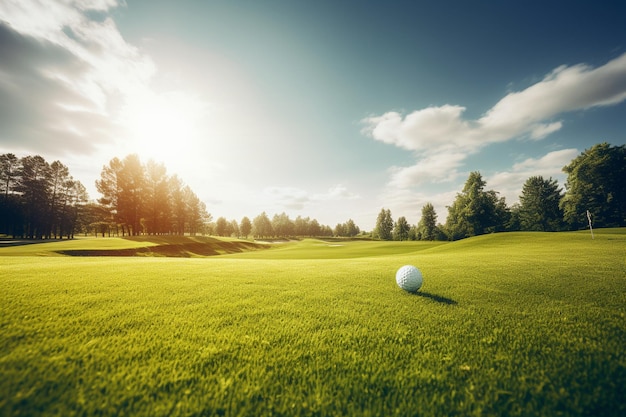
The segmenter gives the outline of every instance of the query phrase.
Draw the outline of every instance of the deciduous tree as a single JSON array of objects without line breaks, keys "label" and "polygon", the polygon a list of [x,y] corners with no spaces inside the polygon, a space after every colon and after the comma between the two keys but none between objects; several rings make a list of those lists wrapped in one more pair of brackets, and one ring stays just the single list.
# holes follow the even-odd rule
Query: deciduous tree
[{"label": "deciduous tree", "polygon": [[245,216],[241,220],[239,229],[242,237],[247,238],[250,234],[252,230],[252,224],[249,218]]},{"label": "deciduous tree", "polygon": [[253,231],[255,236],[261,238],[265,238],[274,236],[271,222],[269,218],[265,212],[263,212],[253,219]]},{"label": "deciduous tree", "polygon": [[569,175],[565,184],[566,192],[561,202],[565,221],[573,228],[581,228],[587,224],[586,213],[588,209],[593,216],[595,225],[599,227],[605,227],[626,226],[626,145],[612,146],[605,142],[596,145],[584,151],[562,170]]},{"label": "deciduous tree", "polygon": [[504,198],[498,198],[496,191],[484,191],[486,184],[479,172],[471,172],[465,184],[462,192],[458,194],[452,205],[448,207],[448,215],[445,227],[450,240],[454,240],[487,233],[504,230],[507,222],[507,210]]},{"label": "deciduous tree", "polygon": [[403,241],[408,240],[409,234],[410,226],[408,222],[404,216],[400,216],[396,222],[393,231],[393,239],[397,241]]},{"label": "deciduous tree", "polygon": [[374,236],[379,239],[384,240],[392,240],[393,236],[392,235],[394,224],[391,214],[390,209],[386,209],[382,208],[377,218],[376,225],[374,231]]},{"label": "deciduous tree", "polygon": [[437,230],[437,215],[434,207],[431,203],[427,203],[422,207],[421,217],[417,229],[417,234],[420,240],[432,241],[436,239],[438,231]]}]

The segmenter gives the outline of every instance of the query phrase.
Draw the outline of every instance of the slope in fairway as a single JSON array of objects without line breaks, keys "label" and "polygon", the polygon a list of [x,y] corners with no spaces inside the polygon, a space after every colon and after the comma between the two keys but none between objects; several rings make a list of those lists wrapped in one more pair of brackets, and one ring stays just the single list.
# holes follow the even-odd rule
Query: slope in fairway
[{"label": "slope in fairway", "polygon": [[[332,259],[342,247],[326,246],[327,260],[314,240],[283,248],[204,259],[0,256],[0,415],[140,415],[144,416],[257,415],[624,415],[626,411],[626,263],[626,234],[624,230],[598,231],[593,241],[584,233],[506,233],[435,246],[376,251],[376,242],[346,242],[342,258]],[[418,266],[425,276],[423,289],[416,296],[399,290],[393,277],[397,268],[408,263]],[[365,256],[349,255],[353,243]]]}]

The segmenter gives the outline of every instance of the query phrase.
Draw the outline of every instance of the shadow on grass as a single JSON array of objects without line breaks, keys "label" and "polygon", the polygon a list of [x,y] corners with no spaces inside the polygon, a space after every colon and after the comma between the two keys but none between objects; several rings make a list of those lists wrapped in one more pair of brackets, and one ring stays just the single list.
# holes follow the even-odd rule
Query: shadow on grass
[{"label": "shadow on grass", "polygon": [[448,305],[455,305],[459,304],[455,300],[435,294],[430,293],[422,291],[418,291],[413,294],[417,296],[430,299],[439,303],[440,303]]},{"label": "shadow on grass", "polygon": [[256,250],[266,249],[270,246],[252,242],[242,241],[223,241],[215,239],[202,242],[187,241],[179,239],[188,243],[172,244],[166,244],[135,248],[115,249],[67,250],[55,251],[59,254],[73,256],[114,256],[118,257],[127,256],[141,256],[174,257],[210,256],[237,253]]},{"label": "shadow on grass", "polygon": [[28,245],[32,244],[47,243],[59,241],[60,240],[54,239],[27,239],[29,240],[23,239],[0,239],[0,247],[12,247]]}]

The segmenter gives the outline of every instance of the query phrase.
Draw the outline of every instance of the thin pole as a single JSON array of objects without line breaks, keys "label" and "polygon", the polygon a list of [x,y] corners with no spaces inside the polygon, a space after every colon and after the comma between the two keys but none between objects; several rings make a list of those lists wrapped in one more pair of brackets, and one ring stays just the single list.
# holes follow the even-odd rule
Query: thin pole
[{"label": "thin pole", "polygon": [[592,239],[594,239],[594,236],[592,226],[592,221],[591,214],[588,209],[586,213],[587,215],[588,221]]}]

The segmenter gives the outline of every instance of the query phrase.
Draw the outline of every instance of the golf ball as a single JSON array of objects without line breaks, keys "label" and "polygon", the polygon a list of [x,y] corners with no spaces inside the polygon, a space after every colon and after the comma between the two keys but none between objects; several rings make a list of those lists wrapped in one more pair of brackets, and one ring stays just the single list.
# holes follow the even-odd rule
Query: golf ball
[{"label": "golf ball", "polygon": [[396,281],[399,287],[409,292],[416,292],[422,286],[423,280],[422,275],[418,268],[414,266],[410,265],[405,265],[398,269],[396,276]]}]

